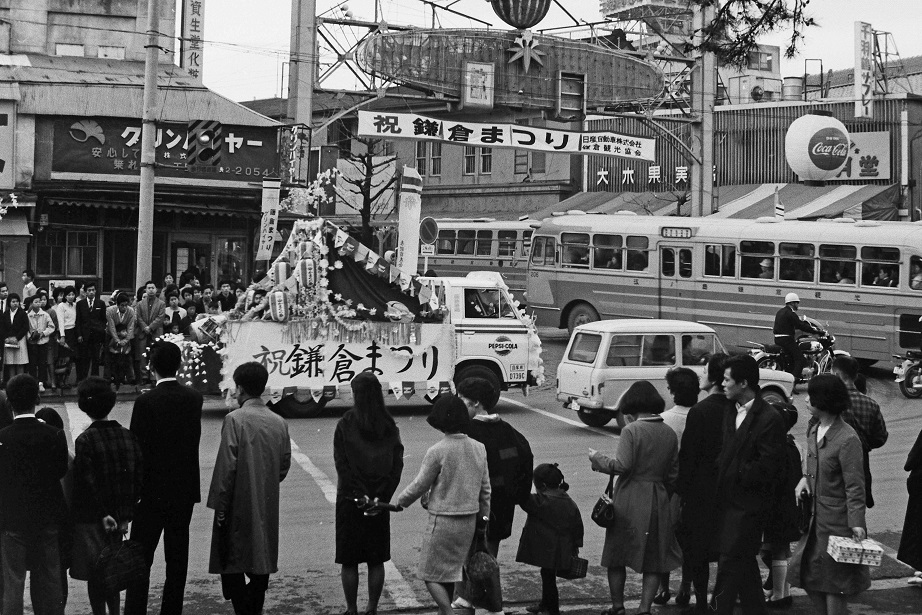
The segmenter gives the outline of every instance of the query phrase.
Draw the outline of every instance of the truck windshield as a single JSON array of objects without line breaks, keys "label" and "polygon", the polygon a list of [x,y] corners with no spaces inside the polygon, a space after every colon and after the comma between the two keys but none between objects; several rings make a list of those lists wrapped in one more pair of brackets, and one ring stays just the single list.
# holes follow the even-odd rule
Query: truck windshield
[{"label": "truck windshield", "polygon": [[506,293],[498,289],[487,289],[467,288],[465,292],[465,318],[516,318],[515,309]]}]

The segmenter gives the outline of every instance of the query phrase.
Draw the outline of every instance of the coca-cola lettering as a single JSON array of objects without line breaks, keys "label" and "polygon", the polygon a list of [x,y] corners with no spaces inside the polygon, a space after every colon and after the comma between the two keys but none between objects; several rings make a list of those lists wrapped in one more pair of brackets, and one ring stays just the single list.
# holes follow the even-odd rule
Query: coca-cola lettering
[{"label": "coca-cola lettering", "polygon": [[839,168],[845,161],[848,155],[849,141],[847,135],[836,128],[826,127],[817,131],[809,140],[809,158],[819,168],[825,170],[833,170]]}]

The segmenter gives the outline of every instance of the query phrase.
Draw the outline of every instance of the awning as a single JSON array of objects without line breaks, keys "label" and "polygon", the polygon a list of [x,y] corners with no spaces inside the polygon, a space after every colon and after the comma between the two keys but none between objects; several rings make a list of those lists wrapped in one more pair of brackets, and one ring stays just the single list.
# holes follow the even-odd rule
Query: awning
[{"label": "awning", "polygon": [[778,200],[784,208],[786,219],[801,220],[814,220],[824,218],[851,217],[855,219],[878,220],[899,220],[900,190],[898,185],[859,185],[828,184],[824,186],[808,186],[801,184],[757,184],[745,186],[737,186],[731,191],[722,186],[717,193],[719,209],[712,217],[754,219],[759,217],[775,215],[775,191],[778,190]]},{"label": "awning", "polygon": [[[260,216],[260,212],[252,209],[232,208],[208,205],[193,204],[155,203],[155,211],[164,211],[194,214],[256,218]],[[52,206],[68,206],[125,209],[137,209],[139,205],[135,202],[103,201],[60,199],[49,198],[45,201]]]},{"label": "awning", "polygon": [[[528,217],[538,220],[551,216],[554,212],[564,212],[568,210],[579,210],[589,213],[601,213],[610,214],[622,211],[629,211],[642,215],[676,215],[678,197],[675,193],[633,192],[610,193],[606,192],[583,192],[533,213]],[[688,215],[688,207],[684,204],[682,213]]]},{"label": "awning", "polygon": [[13,211],[9,211],[0,221],[0,237],[32,237],[29,230],[25,212]]}]

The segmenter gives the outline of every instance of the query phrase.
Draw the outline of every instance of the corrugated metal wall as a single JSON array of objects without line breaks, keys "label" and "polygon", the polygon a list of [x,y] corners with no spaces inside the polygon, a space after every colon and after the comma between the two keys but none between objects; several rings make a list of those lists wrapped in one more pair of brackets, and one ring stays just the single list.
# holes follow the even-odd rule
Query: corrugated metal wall
[{"label": "corrugated metal wall", "polygon": [[[795,105],[788,104],[751,106],[742,108],[724,109],[718,108],[715,113],[715,186],[762,183],[794,183],[798,179],[786,163],[784,151],[785,132],[792,121],[813,110],[825,110],[844,123],[850,132],[890,131],[890,180],[840,182],[864,185],[870,184],[885,185],[899,182],[900,159],[900,112],[905,104],[911,108],[910,135],[916,133],[922,100],[880,100],[875,102],[875,118],[856,120],[854,116],[854,103],[850,101]],[[664,137],[663,132],[632,118],[620,118],[588,121],[588,131],[607,130],[657,139],[655,164],[600,156],[587,156],[587,191],[630,192],[648,191],[681,193],[688,189],[688,183],[677,178],[676,167],[691,166],[690,160],[674,139]],[[676,122],[663,121],[658,117],[656,121],[671,130],[682,143],[690,144],[690,130],[688,125]],[[648,170],[655,165],[660,165],[661,180],[657,182],[648,179]]]}]

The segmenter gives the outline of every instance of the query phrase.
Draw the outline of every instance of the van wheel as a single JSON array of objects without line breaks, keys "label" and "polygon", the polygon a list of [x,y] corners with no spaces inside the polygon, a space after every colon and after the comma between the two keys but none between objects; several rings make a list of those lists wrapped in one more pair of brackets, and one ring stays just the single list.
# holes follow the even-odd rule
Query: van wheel
[{"label": "van wheel", "polygon": [[501,382],[493,370],[488,367],[481,365],[469,365],[456,371],[454,381],[456,386],[465,379],[470,378],[481,378],[488,381],[492,387],[493,393],[490,400],[483,404],[485,410],[491,410],[498,402],[500,396]]},{"label": "van wheel", "polygon": [[572,335],[574,328],[580,325],[597,321],[600,319],[599,315],[593,307],[585,303],[581,303],[574,306],[570,311],[567,322],[568,332]]},{"label": "van wheel", "polygon": [[297,400],[294,395],[289,395],[284,397],[277,402],[268,404],[269,408],[284,418],[288,419],[305,418],[316,418],[322,413],[326,403],[325,398],[321,398],[320,403],[316,402],[311,398],[303,402]]},{"label": "van wheel", "polygon": [[585,424],[592,427],[602,427],[610,422],[611,418],[608,414],[588,412],[580,409],[577,413],[580,420]]},{"label": "van wheel", "polygon": [[771,390],[764,391],[761,396],[764,401],[772,405],[782,405],[788,403],[784,396],[776,390],[770,389]]}]

